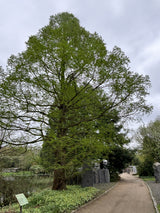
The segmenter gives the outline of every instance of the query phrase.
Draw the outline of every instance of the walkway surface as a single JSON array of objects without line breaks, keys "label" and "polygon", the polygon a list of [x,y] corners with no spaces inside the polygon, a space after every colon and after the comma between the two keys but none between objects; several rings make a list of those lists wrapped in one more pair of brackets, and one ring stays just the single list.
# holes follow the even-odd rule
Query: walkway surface
[{"label": "walkway surface", "polygon": [[125,173],[121,175],[121,181],[112,189],[101,197],[78,210],[77,213],[155,213],[155,211],[149,191],[147,187],[144,182],[140,179],[134,176]]}]

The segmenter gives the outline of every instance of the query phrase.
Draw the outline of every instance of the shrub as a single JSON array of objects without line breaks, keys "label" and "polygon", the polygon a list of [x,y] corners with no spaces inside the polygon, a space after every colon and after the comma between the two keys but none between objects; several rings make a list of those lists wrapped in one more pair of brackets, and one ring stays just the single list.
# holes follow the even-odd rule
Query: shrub
[{"label": "shrub", "polygon": [[138,169],[138,172],[139,176],[153,176],[154,175],[153,168],[153,161],[149,159],[146,159],[142,162],[140,162],[137,169]]},{"label": "shrub", "polygon": [[45,169],[40,165],[34,165],[30,167],[30,171],[31,171],[36,174],[43,173],[45,173]]}]

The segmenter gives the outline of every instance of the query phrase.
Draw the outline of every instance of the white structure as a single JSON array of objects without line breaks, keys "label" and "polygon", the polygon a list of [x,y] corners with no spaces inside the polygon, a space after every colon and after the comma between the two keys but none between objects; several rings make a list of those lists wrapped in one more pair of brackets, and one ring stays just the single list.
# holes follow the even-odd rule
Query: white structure
[{"label": "white structure", "polygon": [[136,166],[132,165],[130,167],[129,165],[130,171],[130,173],[133,174],[137,174],[137,170]]}]

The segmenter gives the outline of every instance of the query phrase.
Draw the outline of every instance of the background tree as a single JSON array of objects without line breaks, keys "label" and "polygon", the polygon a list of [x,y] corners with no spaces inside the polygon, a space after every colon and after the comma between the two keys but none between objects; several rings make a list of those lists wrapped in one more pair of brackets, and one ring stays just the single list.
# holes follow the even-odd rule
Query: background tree
[{"label": "background tree", "polygon": [[156,162],[160,162],[160,120],[155,120],[154,122],[150,122],[147,126],[143,126],[139,128],[137,135],[137,139],[140,145],[139,156],[140,160],[139,169],[138,167],[139,174],[144,176],[153,175],[153,163]]},{"label": "background tree", "polygon": [[[75,143],[71,136],[76,129],[84,130],[86,125],[91,128],[89,123],[97,120],[105,114],[111,114],[116,110],[121,120],[125,118],[132,117],[138,112],[145,113],[152,109],[145,103],[145,97],[148,93],[148,88],[150,85],[149,77],[140,75],[130,71],[128,58],[118,47],[114,47],[111,52],[107,51],[104,43],[101,37],[97,33],[91,34],[79,25],[79,20],[69,13],[62,13],[51,17],[48,25],[42,28],[35,36],[31,36],[26,44],[27,46],[26,50],[16,56],[12,55],[8,61],[7,74],[1,83],[0,87],[0,91],[2,98],[1,104],[2,108],[1,113],[2,115],[0,123],[2,128],[10,132],[5,139],[5,143],[16,144],[26,144],[44,141],[48,143],[53,144],[57,168],[54,173],[55,179],[53,189],[65,189],[65,174],[66,158],[69,148],[74,147]],[[87,144],[88,147],[95,146],[97,143],[85,136],[82,141],[82,145]]]},{"label": "background tree", "polygon": [[106,119],[103,117],[99,120],[101,125],[101,129],[103,130],[101,133],[101,139],[105,142],[106,148],[106,149],[101,152],[101,159],[107,159],[109,162],[109,169],[112,182],[118,179],[119,179],[119,173],[121,173],[123,169],[127,167],[132,161],[134,157],[134,152],[131,150],[124,147],[124,145],[128,145],[130,142],[129,138],[127,136],[127,132],[126,130],[125,132],[123,127],[119,122],[119,118],[116,112],[115,111],[115,115],[109,123],[107,121],[107,117]]},{"label": "background tree", "polygon": [[26,171],[29,170],[31,166],[40,164],[40,148],[42,147],[29,147],[19,146],[17,147],[8,145],[8,146],[3,147],[0,151],[0,165],[2,169],[7,168],[11,168],[11,167]]},{"label": "background tree", "polygon": [[114,181],[119,177],[118,174],[123,172],[121,171],[126,168],[130,163],[131,165],[133,158],[134,160],[134,151],[117,145],[111,151],[108,156],[109,163],[109,167],[111,178]]}]

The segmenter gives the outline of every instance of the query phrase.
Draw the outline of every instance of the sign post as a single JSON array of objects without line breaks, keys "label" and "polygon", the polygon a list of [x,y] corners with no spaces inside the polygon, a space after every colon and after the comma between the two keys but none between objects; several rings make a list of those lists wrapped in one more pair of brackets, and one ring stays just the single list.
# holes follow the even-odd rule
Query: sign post
[{"label": "sign post", "polygon": [[28,205],[28,200],[27,199],[23,193],[15,195],[20,206],[20,213],[22,213],[22,206],[26,205],[27,203]]}]

